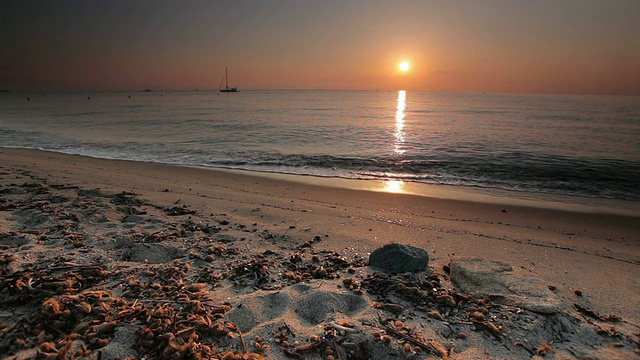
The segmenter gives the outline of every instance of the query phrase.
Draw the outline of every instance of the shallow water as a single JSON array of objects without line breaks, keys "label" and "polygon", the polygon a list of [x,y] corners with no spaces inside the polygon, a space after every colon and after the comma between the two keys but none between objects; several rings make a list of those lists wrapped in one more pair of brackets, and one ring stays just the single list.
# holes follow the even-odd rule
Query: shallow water
[{"label": "shallow water", "polygon": [[380,179],[411,182],[624,200],[640,201],[640,102],[637,96],[610,96],[524,95],[369,91],[246,91],[232,94],[212,92],[90,93],[0,93],[0,142],[2,146],[32,148],[107,158],[355,179]]}]

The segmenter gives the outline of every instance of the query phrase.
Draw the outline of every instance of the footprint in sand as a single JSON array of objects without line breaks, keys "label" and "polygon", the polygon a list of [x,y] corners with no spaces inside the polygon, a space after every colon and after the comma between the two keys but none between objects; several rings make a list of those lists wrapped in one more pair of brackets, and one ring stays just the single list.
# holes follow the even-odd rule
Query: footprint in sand
[{"label": "footprint in sand", "polygon": [[299,317],[311,325],[316,325],[327,320],[330,313],[339,312],[349,316],[353,315],[368,307],[368,302],[361,296],[350,294],[345,294],[326,291],[316,290],[308,293],[297,300],[294,306],[294,310]]},{"label": "footprint in sand", "polygon": [[314,326],[330,319],[335,311],[349,316],[354,315],[367,308],[369,304],[363,297],[351,294],[346,294],[316,289],[308,285],[298,284],[283,289],[277,292],[258,296],[254,294],[246,297],[237,303],[233,310],[226,314],[226,318],[237,326],[244,332],[249,332],[258,326],[262,327],[288,316],[292,316],[294,322],[298,322],[303,326]]}]

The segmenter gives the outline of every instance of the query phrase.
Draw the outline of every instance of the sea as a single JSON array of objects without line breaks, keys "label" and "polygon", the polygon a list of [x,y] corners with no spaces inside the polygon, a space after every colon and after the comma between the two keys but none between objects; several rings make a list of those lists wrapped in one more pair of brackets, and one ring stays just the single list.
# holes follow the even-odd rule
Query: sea
[{"label": "sea", "polygon": [[640,202],[640,96],[624,96],[453,93],[397,91],[243,91],[236,93],[196,91],[21,93],[0,93],[0,146],[36,149],[110,159],[116,159],[329,178],[394,181],[400,183],[445,185],[453,187]]}]

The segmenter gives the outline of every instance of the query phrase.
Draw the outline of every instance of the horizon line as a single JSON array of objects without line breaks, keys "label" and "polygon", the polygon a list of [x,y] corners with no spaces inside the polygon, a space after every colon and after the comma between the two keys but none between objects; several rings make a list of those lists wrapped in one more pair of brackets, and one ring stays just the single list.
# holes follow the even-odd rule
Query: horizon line
[{"label": "horizon line", "polygon": [[[512,94],[519,95],[565,95],[588,96],[640,96],[640,92],[636,93],[583,93],[561,92],[494,92],[472,91],[446,90],[417,90],[395,89],[256,89],[251,88],[237,91],[239,92],[252,92],[267,91],[280,92],[291,92],[293,91],[302,92],[392,92],[401,91],[427,93],[449,93],[507,95]],[[148,92],[144,90],[110,89],[100,90],[77,89],[71,90],[18,90],[0,89],[0,93],[78,93],[82,92],[99,93],[117,92],[120,93],[141,93]],[[219,89],[199,89],[159,89],[157,90],[151,89],[151,93],[168,92],[219,92]]]}]

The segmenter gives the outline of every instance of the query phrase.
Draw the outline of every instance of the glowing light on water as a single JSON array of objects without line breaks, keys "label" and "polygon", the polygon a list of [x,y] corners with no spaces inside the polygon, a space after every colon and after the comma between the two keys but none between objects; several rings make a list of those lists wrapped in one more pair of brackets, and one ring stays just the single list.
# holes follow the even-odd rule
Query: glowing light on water
[{"label": "glowing light on water", "polygon": [[403,130],[405,125],[405,118],[406,96],[406,91],[401,89],[398,93],[397,105],[395,117],[395,128],[394,133],[395,141],[393,145],[394,152],[398,155],[402,155],[406,151],[402,148],[405,141],[405,135]]},{"label": "glowing light on water", "polygon": [[388,180],[384,182],[384,186],[383,191],[393,193],[402,193],[404,192],[403,188],[404,184],[404,181],[398,180]]}]

